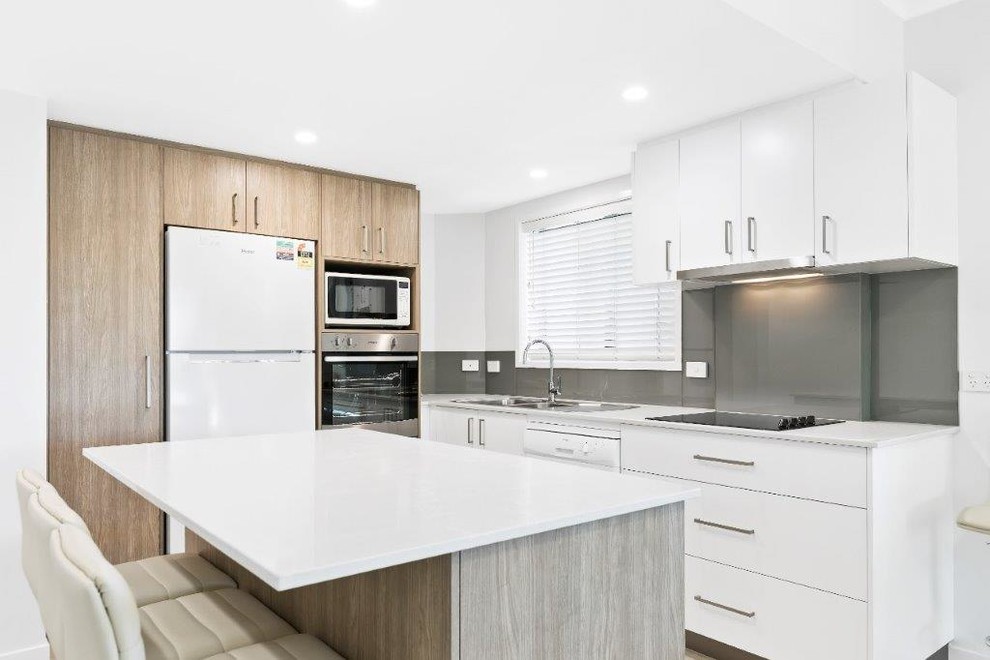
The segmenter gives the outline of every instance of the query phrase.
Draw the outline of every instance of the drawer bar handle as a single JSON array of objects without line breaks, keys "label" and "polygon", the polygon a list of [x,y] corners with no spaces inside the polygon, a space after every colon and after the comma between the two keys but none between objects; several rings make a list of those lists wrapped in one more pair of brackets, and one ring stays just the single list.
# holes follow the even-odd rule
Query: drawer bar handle
[{"label": "drawer bar handle", "polygon": [[755,466],[755,461],[745,461],[730,459],[726,459],[695,454],[693,457],[695,460],[741,466],[751,467]]},{"label": "drawer bar handle", "polygon": [[755,617],[756,613],[755,611],[746,611],[712,601],[704,598],[698,595],[696,595],[693,599],[699,602],[708,605],[743,616],[749,618]]},{"label": "drawer bar handle", "polygon": [[746,529],[723,524],[704,520],[696,517],[693,521],[697,524],[701,525],[739,533],[749,535],[755,535],[755,529]]}]

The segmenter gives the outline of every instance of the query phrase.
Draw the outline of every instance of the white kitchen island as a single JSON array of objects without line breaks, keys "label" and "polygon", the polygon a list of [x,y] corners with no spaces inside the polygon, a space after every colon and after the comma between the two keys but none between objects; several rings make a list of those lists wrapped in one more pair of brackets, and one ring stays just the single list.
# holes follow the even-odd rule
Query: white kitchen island
[{"label": "white kitchen island", "polygon": [[335,430],[85,449],[85,456],[187,527],[187,545],[233,575],[240,584],[305,633],[313,633],[353,660],[361,658],[684,658],[683,542],[683,501],[700,493],[695,486],[611,473],[514,456],[483,453],[452,446],[360,430]]}]

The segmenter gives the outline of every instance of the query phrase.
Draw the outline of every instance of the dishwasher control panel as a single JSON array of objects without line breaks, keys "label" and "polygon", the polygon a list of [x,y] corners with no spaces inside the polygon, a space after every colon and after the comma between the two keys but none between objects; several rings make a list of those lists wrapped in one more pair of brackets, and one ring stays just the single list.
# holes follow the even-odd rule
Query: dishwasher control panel
[{"label": "dishwasher control panel", "polygon": [[536,422],[531,422],[527,427],[524,437],[524,453],[528,456],[581,465],[618,472],[620,468],[620,432],[616,430]]}]

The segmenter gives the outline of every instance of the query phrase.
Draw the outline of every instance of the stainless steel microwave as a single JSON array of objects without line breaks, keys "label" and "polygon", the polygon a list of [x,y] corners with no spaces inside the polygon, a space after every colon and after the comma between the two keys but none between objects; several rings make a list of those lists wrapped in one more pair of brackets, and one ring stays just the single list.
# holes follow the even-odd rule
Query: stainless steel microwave
[{"label": "stainless steel microwave", "polygon": [[325,299],[325,323],[327,327],[348,326],[406,328],[411,325],[411,286],[409,278],[397,276],[327,272],[326,276]]}]

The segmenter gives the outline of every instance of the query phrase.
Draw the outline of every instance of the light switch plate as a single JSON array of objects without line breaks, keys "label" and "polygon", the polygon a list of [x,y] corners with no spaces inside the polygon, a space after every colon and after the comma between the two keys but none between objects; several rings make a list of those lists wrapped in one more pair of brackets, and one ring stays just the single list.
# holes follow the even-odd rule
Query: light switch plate
[{"label": "light switch plate", "polygon": [[685,364],[685,376],[688,378],[695,378],[704,379],[708,377],[708,366],[707,362],[703,362],[687,361]]},{"label": "light switch plate", "polygon": [[462,367],[461,365],[462,372],[478,372],[480,368],[479,360],[462,360]]},{"label": "light switch plate", "polygon": [[990,373],[979,371],[965,371],[960,373],[961,378],[960,387],[961,391],[970,392],[990,392]]},{"label": "light switch plate", "polygon": [[500,360],[488,360],[487,363],[487,373],[500,373]]}]

